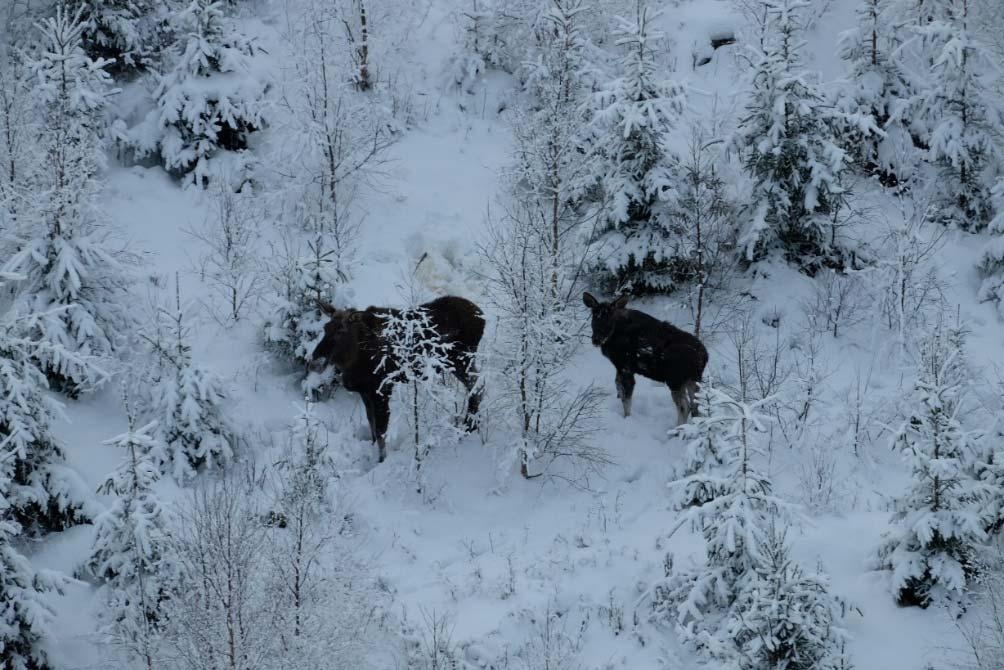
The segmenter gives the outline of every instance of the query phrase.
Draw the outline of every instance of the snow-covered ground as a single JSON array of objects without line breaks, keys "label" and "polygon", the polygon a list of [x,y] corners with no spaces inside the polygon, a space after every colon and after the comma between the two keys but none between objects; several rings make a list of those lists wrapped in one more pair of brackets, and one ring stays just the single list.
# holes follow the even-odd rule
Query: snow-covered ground
[{"label": "snow-covered ground", "polygon": [[[665,435],[676,420],[666,387],[639,377],[632,417],[623,419],[614,391],[612,366],[587,343],[573,365],[575,382],[594,382],[611,393],[604,401],[602,427],[593,438],[615,461],[586,490],[557,481],[523,480],[514,472],[499,473],[494,448],[474,435],[432,454],[425,468],[429,483],[424,501],[403,478],[412,457],[392,426],[387,463],[377,465],[358,398],[341,391],[316,409],[342,440],[331,445],[357,467],[340,485],[357,519],[367,562],[393,595],[393,609],[414,619],[422,609],[446,615],[452,623],[454,643],[468,644],[467,661],[496,658],[532,633],[532,619],[549,607],[571,613],[562,623],[571,637],[581,634],[583,668],[697,668],[699,661],[679,647],[671,632],[653,629],[637,606],[650,582],[662,576],[664,555],[672,550],[678,563],[702,559],[702,542],[685,527],[669,538],[676,516],[665,499],[668,473],[681,454],[681,444]],[[497,111],[514,83],[502,74],[488,74],[468,95],[443,87],[441,73],[455,39],[446,1],[435,0],[410,39],[408,69],[418,121],[395,142],[387,176],[358,202],[364,213],[352,286],[357,306],[402,304],[404,281],[424,255],[416,277],[428,295],[457,294],[480,300],[476,247],[483,235],[486,212],[498,190],[500,172],[511,160],[511,133]],[[796,557],[807,565],[821,564],[836,591],[861,610],[847,619],[853,661],[858,670],[918,669],[937,664],[962,643],[947,612],[896,607],[885,575],[867,565],[889,523],[887,500],[905,484],[906,468],[880,437],[855,458],[846,443],[830,442],[838,480],[832,497],[792,538]],[[172,285],[178,272],[183,297],[193,301],[208,291],[192,268],[200,243],[185,231],[207,219],[209,196],[180,188],[158,167],[114,167],[103,199],[107,211],[141,259],[137,295]],[[301,399],[298,373],[262,350],[259,314],[224,328],[201,310],[196,329],[196,356],[225,377],[240,429],[253,436],[286,429]],[[706,37],[740,27],[724,1],[690,0],[668,10],[664,28],[672,35],[679,73],[696,91],[697,106],[733,88],[737,44],[713,51],[711,63],[692,70],[692,53],[704,53]],[[836,405],[860,370],[871,374],[874,397],[892,402],[903,370],[886,331],[869,319],[838,339],[821,336],[825,400]],[[121,458],[102,442],[125,429],[117,386],[66,404],[66,422],[57,426],[71,465],[95,488]],[[975,365],[992,379],[1004,353],[999,322],[991,307],[975,302],[977,241],[951,236],[938,262],[963,320],[971,326],[970,346]],[[93,640],[94,590],[82,582],[51,598],[58,612],[56,661],[68,668],[102,667]],[[759,317],[778,313],[784,342],[802,332],[800,302],[812,295],[814,281],[784,267],[774,267],[747,287],[755,297],[755,326],[769,342],[776,332]],[[836,34],[852,20],[851,1],[815,3],[826,10],[810,36],[814,63],[829,80],[841,73],[834,54]],[[36,565],[72,573],[89,549],[94,530],[87,525],[48,538],[31,556]],[[786,450],[772,455],[771,472],[783,497],[804,503],[800,472],[808,456]],[[728,337],[708,341],[712,370],[728,378],[733,361]],[[687,327],[685,312],[670,299],[643,301],[639,308]],[[183,495],[171,482],[162,482],[166,498]]]}]

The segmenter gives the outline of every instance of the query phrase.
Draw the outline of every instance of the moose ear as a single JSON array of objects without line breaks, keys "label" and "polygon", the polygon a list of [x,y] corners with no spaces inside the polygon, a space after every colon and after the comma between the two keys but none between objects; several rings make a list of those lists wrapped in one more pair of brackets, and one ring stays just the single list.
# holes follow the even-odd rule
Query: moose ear
[{"label": "moose ear", "polygon": [[614,300],[613,305],[614,309],[620,309],[625,307],[630,297],[628,294],[623,294]]},{"label": "moose ear", "polygon": [[591,309],[594,309],[598,307],[599,303],[595,297],[588,292],[583,292],[583,301],[586,306]]},{"label": "moose ear", "polygon": [[337,310],[334,306],[327,302],[317,298],[316,303],[321,312],[329,316],[334,316]]}]

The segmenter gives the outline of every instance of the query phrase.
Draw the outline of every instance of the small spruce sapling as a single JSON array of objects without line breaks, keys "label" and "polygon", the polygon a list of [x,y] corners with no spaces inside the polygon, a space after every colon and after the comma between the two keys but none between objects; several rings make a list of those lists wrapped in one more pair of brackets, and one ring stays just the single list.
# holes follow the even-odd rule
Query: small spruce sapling
[{"label": "small spruce sapling", "polygon": [[895,433],[894,444],[912,464],[912,481],[907,492],[895,500],[892,520],[895,526],[878,550],[877,567],[891,571],[891,587],[899,604],[926,607],[935,602],[963,602],[968,584],[978,573],[986,535],[986,503],[987,485],[974,478],[972,467],[976,435],[962,426],[961,419],[965,409],[968,374],[965,368],[963,333],[960,329],[940,326],[924,341],[920,352],[918,376],[911,395],[907,418]]},{"label": "small spruce sapling", "polygon": [[157,437],[164,442],[164,450],[154,455],[160,472],[170,473],[179,483],[191,478],[199,468],[222,468],[231,462],[237,441],[237,434],[229,419],[224,404],[228,396],[219,377],[210,370],[194,361],[188,339],[190,330],[180,300],[180,293],[177,289],[174,313],[164,308],[159,310],[156,336],[146,338],[157,358],[155,377],[152,384],[149,411],[150,417],[157,421]]},{"label": "small spruce sapling", "polygon": [[119,467],[99,488],[99,492],[115,496],[112,506],[95,520],[96,533],[91,556],[87,565],[88,570],[103,582],[104,609],[101,616],[101,632],[108,643],[149,670],[154,667],[161,654],[161,640],[166,614],[165,601],[172,597],[179,578],[177,564],[171,554],[169,538],[173,521],[172,513],[160,501],[154,487],[160,476],[156,458],[166,448],[154,434],[154,422],[136,427],[136,417],[127,405],[128,431],[104,443],[125,451],[125,456]]}]

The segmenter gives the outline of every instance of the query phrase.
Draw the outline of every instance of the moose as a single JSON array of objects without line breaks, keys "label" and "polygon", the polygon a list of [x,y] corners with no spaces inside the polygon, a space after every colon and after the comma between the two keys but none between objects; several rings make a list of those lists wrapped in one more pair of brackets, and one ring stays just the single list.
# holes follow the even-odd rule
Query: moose
[{"label": "moose", "polygon": [[[339,310],[322,300],[317,305],[329,320],[325,325],[323,337],[313,350],[311,366],[316,372],[332,364],[340,371],[342,387],[360,394],[365,408],[372,439],[379,447],[379,462],[384,462],[386,455],[385,437],[390,415],[390,389],[386,388],[385,381],[400,368],[383,333],[387,317],[402,313],[397,309],[371,306],[363,310]],[[474,358],[485,328],[485,321],[478,306],[462,297],[444,296],[421,305],[419,309],[425,310],[436,333],[449,350],[447,355],[453,373],[468,390],[468,400],[464,422],[469,431],[476,427],[475,418],[479,409],[480,393],[476,388],[477,374]]]},{"label": "moose", "polygon": [[697,337],[641,311],[625,308],[630,296],[622,295],[609,302],[602,302],[586,291],[582,299],[592,314],[592,342],[615,367],[617,395],[622,402],[624,417],[630,416],[635,373],[668,385],[679,414],[680,422],[686,422],[692,413],[697,387],[708,361],[708,351]]}]

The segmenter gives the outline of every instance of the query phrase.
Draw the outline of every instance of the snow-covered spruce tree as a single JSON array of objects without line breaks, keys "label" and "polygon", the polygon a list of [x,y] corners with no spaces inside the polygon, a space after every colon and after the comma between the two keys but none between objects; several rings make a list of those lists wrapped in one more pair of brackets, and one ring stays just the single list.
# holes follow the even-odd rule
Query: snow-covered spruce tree
[{"label": "snow-covered spruce tree", "polygon": [[985,247],[977,268],[981,276],[982,280],[978,295],[981,301],[994,303],[999,313],[1004,317],[1004,178],[1000,178],[997,183],[992,194],[994,199],[993,203],[996,214],[989,225],[990,238]]},{"label": "snow-covered spruce tree", "polygon": [[962,330],[940,326],[922,344],[918,364],[918,375],[910,401],[909,415],[895,434],[894,443],[912,463],[912,480],[909,490],[895,500],[893,519],[896,528],[889,533],[878,552],[877,567],[891,571],[891,586],[899,604],[926,607],[933,603],[963,600],[968,582],[978,573],[980,557],[986,537],[986,486],[975,478],[971,467],[974,459],[974,435],[963,427],[960,417],[965,407],[966,382],[971,377],[965,369]]},{"label": "snow-covered spruce tree", "polygon": [[9,46],[5,48],[0,44],[0,207],[10,219],[10,223],[4,222],[4,233],[0,234],[0,253],[7,256],[15,250],[6,250],[18,209],[25,195],[24,180],[31,171],[30,165],[33,160],[32,141],[35,130],[30,94],[31,82],[22,54]]},{"label": "snow-covered spruce tree", "polygon": [[58,405],[46,396],[47,379],[36,363],[41,351],[74,361],[82,367],[87,365],[71,352],[49,351],[52,346],[23,336],[22,331],[35,332],[37,316],[29,316],[19,320],[7,321],[0,326],[0,442],[3,452],[0,462],[0,480],[3,484],[4,518],[16,523],[19,533],[34,538],[78,524],[89,522],[95,511],[87,496],[85,486],[64,462],[63,447],[51,432],[51,422],[59,410]]},{"label": "snow-covered spruce tree", "polygon": [[213,163],[226,152],[232,152],[238,165],[229,169],[237,178],[249,168],[250,160],[246,155],[249,135],[266,124],[265,98],[270,85],[252,66],[252,57],[258,53],[258,47],[224,16],[224,4],[216,0],[191,0],[187,7],[173,16],[176,44],[165,56],[168,62],[153,93],[155,107],[141,123],[131,131],[131,142],[138,155],[158,154],[167,170],[199,186],[206,186],[214,176]]},{"label": "snow-covered spruce tree", "polygon": [[968,231],[983,230],[995,214],[990,192],[1001,153],[1000,137],[1004,129],[997,96],[991,88],[989,79],[999,66],[991,53],[969,26],[969,0],[932,0],[914,6],[917,23],[911,30],[919,44],[924,72],[921,81],[915,84],[916,93],[912,101],[915,122],[925,130],[926,159],[938,169],[936,206],[931,212],[935,220]]},{"label": "snow-covered spruce tree", "polygon": [[727,640],[733,620],[743,617],[741,595],[757,582],[767,557],[771,530],[776,521],[792,516],[790,506],[772,494],[770,480],[757,469],[753,460],[758,452],[757,437],[766,431],[765,418],[758,410],[758,405],[733,400],[718,390],[706,391],[705,400],[711,399],[710,413],[702,418],[700,430],[706,439],[714,440],[715,458],[705,459],[697,471],[669,483],[671,495],[679,503],[702,501],[685,509],[673,532],[687,524],[702,534],[706,542],[706,563],[695,568],[675,570],[671,555],[666,560],[667,578],[652,589],[655,619],[675,625],[687,641],[720,661],[734,660],[741,649],[737,642]]},{"label": "snow-covered spruce tree", "polygon": [[40,157],[24,185],[31,190],[18,217],[16,235],[19,251],[5,263],[4,270],[24,276],[18,287],[16,307],[21,314],[38,314],[31,337],[49,345],[38,348],[38,361],[54,388],[74,396],[101,383],[106,376],[95,366],[82,363],[88,356],[111,360],[120,353],[133,324],[126,308],[127,276],[124,268],[99,231],[102,214],[97,205],[97,174],[102,166],[102,112],[111,89],[104,62],[90,60],[81,47],[81,18],[58,9],[55,16],[38,25],[41,44],[37,52],[28,57],[27,66],[35,82],[31,96],[41,119],[38,142]]},{"label": "snow-covered spruce tree", "polygon": [[617,44],[623,51],[620,63],[621,76],[605,86],[595,96],[594,125],[591,142],[601,154],[597,167],[603,198],[595,233],[595,266],[611,289],[629,288],[634,293],[671,291],[688,263],[678,252],[680,231],[674,228],[673,208],[677,197],[674,170],[675,159],[667,145],[667,137],[676,125],[684,107],[684,92],[680,85],[660,79],[654,52],[661,35],[651,27],[659,13],[650,14],[644,2],[639,2],[635,20],[618,19]]},{"label": "snow-covered spruce tree", "polygon": [[54,667],[50,662],[47,650],[53,639],[50,627],[55,614],[50,605],[45,602],[43,594],[60,588],[64,580],[54,573],[36,571],[14,545],[20,529],[16,522],[9,519],[5,508],[7,503],[3,494],[8,482],[0,478],[0,667],[12,670],[49,670]]},{"label": "snow-covered spruce tree", "polygon": [[[904,38],[896,20],[896,0],[860,0],[857,25],[840,36],[839,54],[850,68],[845,80],[836,95],[837,105],[850,122],[846,125],[844,144],[864,170],[877,174],[883,185],[894,186],[911,174],[918,157],[909,128],[911,86],[894,54]],[[859,119],[865,123],[856,124]]]},{"label": "snow-covered spruce tree", "polygon": [[457,395],[444,381],[452,377],[452,365],[449,358],[450,344],[442,340],[427,310],[414,305],[399,312],[385,314],[382,335],[387,347],[385,357],[377,366],[379,372],[390,360],[394,361],[383,383],[382,391],[387,394],[395,390],[409,422],[410,438],[414,451],[414,467],[418,493],[423,493],[424,481],[422,468],[425,459],[432,449],[459,439],[461,431],[452,418],[456,415]]},{"label": "snow-covered spruce tree", "polygon": [[842,267],[844,263],[842,240],[836,239],[830,226],[832,213],[843,206],[839,175],[846,168],[847,158],[837,139],[845,117],[826,103],[819,83],[803,66],[801,54],[804,45],[800,13],[808,4],[801,0],[760,0],[757,5],[761,19],[760,42],[752,51],[751,92],[733,142],[754,185],[752,199],[746,211],[747,225],[739,240],[746,259],[753,262],[775,251],[781,252],[787,260],[812,273],[824,265]]},{"label": "snow-covered spruce tree", "polygon": [[808,572],[791,559],[785,531],[772,527],[769,532],[760,569],[740,596],[736,609],[743,614],[731,622],[728,633],[738,646],[738,667],[748,670],[775,670],[779,668],[794,670],[849,670],[852,666],[846,651],[847,636],[840,623],[847,613],[848,604],[830,593],[829,578],[819,572]]},{"label": "snow-covered spruce tree", "polygon": [[[675,466],[671,476],[673,481],[688,480],[686,485],[672,489],[672,506],[676,509],[684,509],[709,502],[724,492],[723,481],[710,480],[707,475],[726,472],[725,455],[718,452],[728,442],[735,424],[728,411],[732,399],[714,388],[710,382],[705,382],[695,396],[696,410],[691,420],[670,431],[669,437],[684,440],[686,449],[684,460]],[[700,473],[702,477],[692,480],[687,479]]]},{"label": "snow-covered spruce tree", "polygon": [[101,614],[101,632],[105,641],[131,661],[140,663],[149,670],[159,665],[163,628],[165,624],[165,601],[171,597],[179,578],[177,565],[170,552],[171,513],[160,501],[153,487],[160,475],[156,460],[165,447],[153,433],[154,423],[136,427],[136,418],[127,406],[129,427],[127,432],[104,443],[125,451],[125,457],[121,464],[99,488],[99,492],[115,496],[112,506],[94,520],[97,530],[87,569],[103,583],[104,608]]},{"label": "snow-covered spruce tree", "polygon": [[70,0],[65,4],[74,9],[80,8],[85,26],[82,37],[84,48],[93,59],[109,61],[111,70],[117,74],[130,75],[144,70],[153,64],[158,54],[159,40],[163,38],[162,23],[167,21],[168,7],[166,0]]},{"label": "snow-covered spruce tree", "polygon": [[219,377],[193,360],[186,317],[177,291],[174,311],[161,308],[158,313],[157,333],[146,338],[157,361],[149,400],[148,417],[157,422],[156,437],[163,442],[163,448],[152,455],[160,472],[171,474],[180,483],[192,477],[199,468],[222,468],[232,460],[237,440],[236,430],[231,424],[224,406],[227,395]]},{"label": "snow-covered spruce tree", "polygon": [[496,335],[490,357],[493,392],[498,403],[497,414],[505,428],[518,437],[504,455],[501,464],[505,469],[518,462],[523,477],[530,477],[531,467],[547,477],[568,477],[581,482],[610,462],[607,454],[589,439],[596,426],[602,394],[593,386],[575,388],[567,383],[565,373],[580,345],[583,322],[576,309],[579,285],[572,270],[583,254],[569,245],[561,247],[556,261],[551,241],[549,202],[531,198],[521,202],[516,195],[502,205],[502,216],[489,220],[488,237],[480,252],[486,268],[486,295],[498,315]]}]

